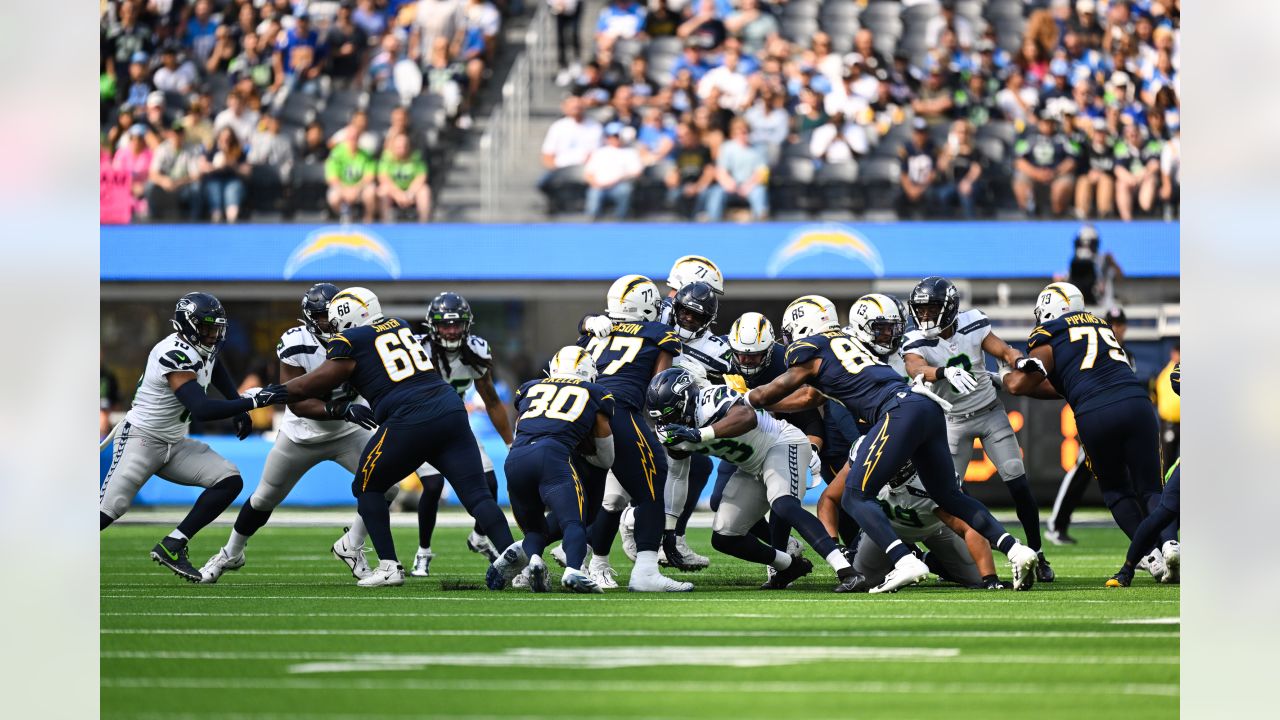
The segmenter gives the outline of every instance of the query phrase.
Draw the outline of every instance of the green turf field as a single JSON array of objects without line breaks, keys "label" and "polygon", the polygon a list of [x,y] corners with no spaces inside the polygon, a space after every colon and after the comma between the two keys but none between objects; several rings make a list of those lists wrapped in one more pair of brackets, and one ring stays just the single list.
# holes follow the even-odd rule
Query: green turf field
[{"label": "green turf field", "polygon": [[[103,533],[101,568],[101,706],[103,718],[319,718],[667,718],[847,718],[894,717],[1169,718],[1178,714],[1179,590],[1141,575],[1127,591],[1102,588],[1123,554],[1124,540],[1118,529],[1072,529],[1082,543],[1072,548],[1048,548],[1059,580],[1026,593],[969,591],[926,583],[889,596],[833,595],[834,574],[824,565],[787,592],[759,592],[763,570],[709,550],[709,530],[690,530],[690,543],[713,560],[710,569],[692,576],[696,592],[678,595],[636,595],[619,589],[599,597],[483,590],[484,559],[465,550],[465,529],[437,530],[432,578],[409,578],[404,588],[361,589],[327,549],[340,530],[268,526],[247,548],[248,566],[211,586],[187,585],[150,560],[147,551],[170,527],[121,524]],[[226,538],[226,528],[215,525],[192,542],[192,562],[199,567]],[[417,539],[411,528],[396,528],[401,556],[410,558]],[[616,544],[613,558],[624,585],[630,566]]]}]

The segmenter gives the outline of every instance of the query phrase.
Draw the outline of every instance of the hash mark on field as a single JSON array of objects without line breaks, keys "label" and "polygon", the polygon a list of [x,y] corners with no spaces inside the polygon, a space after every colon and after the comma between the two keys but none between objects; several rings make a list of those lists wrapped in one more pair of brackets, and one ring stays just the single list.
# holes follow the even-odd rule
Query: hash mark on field
[{"label": "hash mark on field", "polygon": [[[102,628],[99,633],[106,635],[312,636],[413,637],[671,637],[672,630],[551,630],[365,629],[332,628],[318,629],[248,629],[242,628],[220,629],[196,628]],[[1022,631],[864,630],[836,631],[815,630],[793,631],[737,630],[709,630],[683,629],[675,631],[686,637],[724,638],[745,637],[772,638],[809,637],[851,638],[856,637],[946,637],[1003,638],[1145,638],[1178,639],[1180,634],[1173,632]]]}]

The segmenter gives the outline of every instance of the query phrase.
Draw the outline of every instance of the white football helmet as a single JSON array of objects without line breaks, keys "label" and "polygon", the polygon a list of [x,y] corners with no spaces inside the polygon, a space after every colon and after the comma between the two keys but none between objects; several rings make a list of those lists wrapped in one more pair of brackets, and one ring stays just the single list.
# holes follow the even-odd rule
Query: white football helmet
[{"label": "white football helmet", "polygon": [[821,295],[805,295],[793,301],[784,311],[782,325],[784,341],[788,343],[826,331],[839,329],[838,313],[833,302]]},{"label": "white football helmet", "polygon": [[597,370],[595,362],[590,353],[580,346],[571,345],[564,347],[555,354],[549,364],[547,374],[549,378],[577,379],[593,383],[597,377]]},{"label": "white football helmet", "polygon": [[1073,284],[1066,282],[1055,282],[1046,286],[1039,295],[1033,312],[1038,323],[1042,323],[1072,312],[1085,310],[1084,298],[1080,290]]},{"label": "white football helmet", "polygon": [[365,287],[350,287],[339,292],[330,302],[328,310],[328,317],[336,333],[340,333],[352,328],[370,324],[384,318],[377,296]]},{"label": "white football helmet", "polygon": [[656,285],[646,276],[632,274],[623,276],[614,282],[607,293],[607,313],[610,318],[621,320],[642,321],[656,321],[658,317],[660,296]]},{"label": "white football helmet", "polygon": [[861,297],[850,307],[848,330],[858,341],[881,357],[888,356],[898,351],[902,346],[905,330],[905,321],[898,303],[894,298],[884,294],[872,293]]},{"label": "white football helmet", "polygon": [[734,356],[732,365],[745,377],[753,377],[769,365],[776,342],[776,337],[770,321],[760,313],[749,311],[736,320],[731,327],[727,339]]},{"label": "white football helmet", "polygon": [[704,257],[693,255],[686,255],[676,260],[670,272],[667,283],[672,290],[678,291],[691,282],[700,281],[708,283],[717,294],[724,294],[724,285],[722,273],[714,262]]}]

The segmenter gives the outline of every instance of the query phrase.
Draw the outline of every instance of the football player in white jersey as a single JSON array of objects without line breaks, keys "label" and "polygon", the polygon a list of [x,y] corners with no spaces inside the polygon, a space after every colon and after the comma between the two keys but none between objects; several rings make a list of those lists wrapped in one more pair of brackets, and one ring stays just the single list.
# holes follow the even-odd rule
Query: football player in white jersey
[{"label": "football player in white jersey", "polygon": [[[123,421],[108,437],[114,444],[112,461],[100,489],[100,531],[126,513],[138,491],[154,475],[179,484],[205,488],[184,520],[151,550],[151,558],[184,579],[197,583],[202,575],[189,561],[187,541],[229,507],[244,486],[238,469],[204,443],[187,437],[189,418],[205,421],[233,419],[240,439],[247,437],[252,427],[247,411],[287,401],[287,392],[282,385],[270,385],[250,397],[241,397],[228,371],[216,358],[226,334],[228,316],[216,296],[196,291],[183,296],[177,303],[172,322],[175,331],[152,348],[132,404]],[[206,390],[211,383],[226,399],[218,400],[207,397]]]},{"label": "football player in white jersey", "polygon": [[984,450],[997,469],[1013,501],[1029,547],[1038,553],[1037,581],[1052,582],[1055,576],[1042,550],[1038,508],[1026,475],[1021,449],[986,365],[987,353],[1011,367],[1023,355],[992,332],[989,319],[977,308],[960,313],[958,292],[953,284],[944,278],[933,276],[919,282],[908,296],[908,306],[917,325],[907,336],[903,351],[907,375],[933,382],[935,391],[952,405],[946,413],[948,442],[958,478],[963,479],[971,456],[973,439],[980,438]]},{"label": "football player in white jersey", "polygon": [[[466,299],[454,292],[445,292],[436,296],[431,302],[426,320],[426,334],[419,338],[442,377],[463,397],[473,386],[483,402],[493,426],[507,446],[511,446],[513,435],[511,420],[494,386],[492,353],[487,342],[470,331],[474,320],[472,309]],[[433,556],[431,545],[445,479],[440,472],[428,463],[416,470],[422,482],[423,490],[418,506],[419,528],[419,544],[410,576],[428,577]],[[497,559],[498,551],[476,523],[468,537],[467,548],[483,555],[491,562]],[[491,495],[497,498],[497,479],[493,464],[483,447],[479,445],[482,464]]]},{"label": "football player in white jersey", "polygon": [[736,464],[737,470],[726,485],[713,522],[712,544],[718,551],[752,562],[773,567],[776,571],[765,587],[781,590],[813,570],[811,561],[773,548],[748,532],[770,509],[796,528],[820,556],[825,558],[844,584],[857,580],[850,564],[818,520],[801,506],[811,451],[808,437],[796,427],[763,411],[752,409],[743,402],[742,395],[722,384],[699,388],[693,375],[680,368],[671,368],[654,377],[649,386],[646,401],[649,415],[658,423],[658,434],[674,457],[692,453],[709,453]]},{"label": "football player in white jersey", "polygon": [[[244,548],[249,538],[258,531],[307,471],[324,461],[334,461],[354,475],[362,452],[377,425],[366,402],[344,383],[327,402],[317,399],[295,400],[287,404],[284,419],[264,466],[261,480],[250,499],[241,508],[227,542],[200,570],[202,583],[215,583],[224,571],[240,569],[245,563]],[[307,290],[301,301],[301,324],[285,331],[277,346],[281,381],[287,382],[317,368],[325,360],[327,345],[336,334],[327,316],[330,302],[340,289],[329,283],[317,283]],[[372,573],[364,554],[365,528],[363,521],[357,513],[349,529],[332,545],[332,551],[351,571],[355,578],[363,579]],[[398,494],[398,485],[387,490],[388,503]]]}]

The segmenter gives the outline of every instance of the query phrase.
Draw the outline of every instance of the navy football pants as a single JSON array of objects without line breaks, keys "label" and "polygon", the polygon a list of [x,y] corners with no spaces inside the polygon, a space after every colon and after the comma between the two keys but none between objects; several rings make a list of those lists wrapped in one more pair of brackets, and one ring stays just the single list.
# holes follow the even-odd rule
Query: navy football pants
[{"label": "navy football pants", "polygon": [[570,449],[559,443],[543,439],[536,444],[511,448],[505,463],[508,491],[514,516],[524,535],[523,546],[529,556],[542,554],[552,533],[543,509],[549,507],[562,535],[567,564],[572,568],[581,569],[586,552],[585,518],[587,497],[584,485],[571,459]]},{"label": "navy football pants", "polygon": [[1145,398],[1129,398],[1076,416],[1079,436],[1084,445],[1090,468],[1097,479],[1105,501],[1120,527],[1131,540],[1141,520],[1158,505],[1161,492],[1162,471],[1159,426],[1154,407]]},{"label": "navy football pants", "polygon": [[[638,551],[657,551],[665,524],[664,489],[667,473],[666,453],[640,410],[618,405],[610,422],[615,448],[615,460],[611,469],[635,506],[635,536]],[[612,522],[604,522],[611,513],[599,512],[589,532],[593,553],[607,554],[617,530],[616,513]],[[589,483],[603,486],[606,471],[591,466]]]}]

